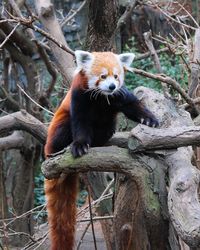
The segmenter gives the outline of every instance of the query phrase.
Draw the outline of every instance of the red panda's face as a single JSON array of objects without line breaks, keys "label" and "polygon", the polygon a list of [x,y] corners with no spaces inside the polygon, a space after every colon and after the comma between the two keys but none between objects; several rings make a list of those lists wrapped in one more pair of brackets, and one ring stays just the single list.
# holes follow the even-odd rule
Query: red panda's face
[{"label": "red panda's face", "polygon": [[91,53],[84,51],[77,51],[75,52],[77,64],[77,71],[83,71],[86,75],[88,79],[88,89],[99,89],[102,93],[107,94],[111,94],[118,90],[123,85],[124,81],[124,69],[128,68],[132,62],[134,58],[134,54],[130,53],[120,54],[122,55],[117,55],[111,52],[95,52]]}]

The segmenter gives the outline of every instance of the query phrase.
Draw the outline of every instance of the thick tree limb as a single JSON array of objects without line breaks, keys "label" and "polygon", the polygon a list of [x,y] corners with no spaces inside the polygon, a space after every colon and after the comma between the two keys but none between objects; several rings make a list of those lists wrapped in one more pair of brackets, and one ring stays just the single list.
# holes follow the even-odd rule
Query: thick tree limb
[{"label": "thick tree limb", "polygon": [[[67,44],[63,34],[61,30],[61,28],[55,15],[54,9],[52,4],[51,4],[50,0],[45,1],[43,0],[35,0],[35,3],[38,14],[41,21],[45,28],[53,37],[67,48],[69,48]],[[50,46],[57,61],[57,63],[62,74],[68,86],[69,86],[71,82],[74,69],[75,66],[73,60],[73,56],[70,54],[65,52],[60,48],[52,42],[50,42]],[[70,48],[69,51],[71,51]]]},{"label": "thick tree limb", "polygon": [[47,130],[46,126],[41,122],[34,117],[23,110],[24,111],[21,111],[4,116],[0,118],[0,134],[2,135],[6,134],[10,131],[17,130],[23,130],[29,133],[39,140],[42,144],[44,144],[46,140]]},{"label": "thick tree limb", "polygon": [[76,172],[76,173],[92,171],[109,172],[122,172],[127,173],[140,165],[139,161],[135,160],[135,162],[128,153],[128,149],[124,149],[114,146],[108,147],[98,147],[89,149],[89,154],[85,155],[80,158],[73,159],[69,147],[64,154],[58,155],[45,161],[42,166],[42,171],[46,178],[50,179],[59,177],[61,173],[68,174],[66,173]]},{"label": "thick tree limb", "polygon": [[24,138],[20,132],[18,131],[14,131],[11,135],[1,138],[0,139],[0,151],[2,151],[12,149],[20,149],[24,144]]},{"label": "thick tree limb", "polygon": [[177,127],[173,127],[161,129],[155,129],[142,125],[138,125],[138,126],[134,128],[131,132],[131,136],[128,143],[130,149],[134,152],[143,152],[147,150],[167,149],[175,149],[175,148],[187,146],[191,145],[195,145],[199,146],[200,144],[200,127],[194,126]]}]

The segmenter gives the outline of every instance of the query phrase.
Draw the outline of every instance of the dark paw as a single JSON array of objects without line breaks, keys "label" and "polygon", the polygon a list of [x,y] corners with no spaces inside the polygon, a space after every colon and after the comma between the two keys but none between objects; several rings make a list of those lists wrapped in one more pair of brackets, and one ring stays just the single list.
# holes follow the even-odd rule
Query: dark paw
[{"label": "dark paw", "polygon": [[74,158],[81,157],[83,155],[88,153],[89,145],[88,143],[84,142],[83,142],[76,141],[72,143],[71,148],[71,152]]},{"label": "dark paw", "polygon": [[159,123],[157,119],[152,117],[148,117],[150,118],[141,118],[141,124],[144,124],[150,127],[158,127],[159,125]]}]

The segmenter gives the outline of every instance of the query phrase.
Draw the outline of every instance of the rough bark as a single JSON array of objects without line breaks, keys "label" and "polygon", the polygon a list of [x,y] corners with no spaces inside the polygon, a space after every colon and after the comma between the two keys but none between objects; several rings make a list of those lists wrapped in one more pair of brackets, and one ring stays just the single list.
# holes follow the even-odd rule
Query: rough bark
[{"label": "rough bark", "polygon": [[189,93],[189,96],[193,97],[197,97],[196,96],[195,90],[196,91],[199,84],[200,64],[199,66],[200,58],[200,46],[199,42],[200,38],[200,28],[196,29],[193,46],[193,56],[192,61],[190,65],[191,69],[191,81],[188,93]]},{"label": "rough bark", "polygon": [[[12,206],[15,216],[19,216],[30,210],[34,208],[34,192],[33,188],[34,178],[34,171],[35,143],[30,135],[26,134],[25,139],[24,147],[20,151],[18,158],[17,165],[15,170],[15,174],[13,177],[12,181],[14,184],[12,187],[12,197],[13,201]],[[30,240],[28,235],[33,235],[34,229],[33,213],[23,217],[15,220],[12,227],[16,232],[22,232],[26,233],[17,235],[13,238],[13,245],[18,246],[23,246]]]},{"label": "rough bark", "polygon": [[118,10],[118,2],[115,0],[90,0],[89,3],[89,17],[87,34],[85,43],[85,47],[91,51],[107,51],[112,49],[113,47],[114,40],[113,33],[117,26]]},{"label": "rough bark", "polygon": [[[53,5],[52,5],[50,0],[35,0],[35,5],[40,19],[43,25],[48,32],[59,41],[67,47],[68,47],[60,26],[57,19],[55,14]],[[72,79],[73,73],[75,67],[72,55],[64,51],[52,42],[49,41],[49,44],[57,62],[57,64],[62,75],[67,86],[71,86],[70,85]]]},{"label": "rough bark", "polygon": [[20,149],[24,144],[24,139],[23,135],[19,132],[18,131],[14,131],[11,135],[1,138],[0,139],[0,151],[2,151],[12,149]]}]

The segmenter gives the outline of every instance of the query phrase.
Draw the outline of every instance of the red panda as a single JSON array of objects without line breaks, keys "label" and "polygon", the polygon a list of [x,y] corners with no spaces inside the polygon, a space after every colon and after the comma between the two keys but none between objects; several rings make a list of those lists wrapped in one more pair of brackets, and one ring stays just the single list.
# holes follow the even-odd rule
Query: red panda
[{"label": "red panda", "polygon": [[[117,55],[111,52],[95,52],[91,53],[78,50],[75,54],[77,64],[77,68],[70,89],[54,116],[48,129],[48,134],[45,149],[45,153],[46,157],[61,150],[71,144],[71,152],[74,158],[79,157],[88,152],[89,147],[100,146],[104,145],[112,136],[115,132],[116,118],[117,113],[122,112],[130,119],[143,123],[149,126],[158,126],[158,122],[154,115],[146,108],[142,104],[135,96],[124,87],[124,74],[127,67],[128,69],[134,58],[134,54],[128,53]],[[48,219],[50,227],[51,250],[72,250],[74,245],[74,241],[76,218],[76,205],[77,183],[78,179],[77,174],[71,174],[60,178],[45,181],[45,192],[47,200]]]}]

